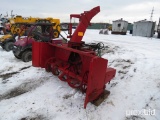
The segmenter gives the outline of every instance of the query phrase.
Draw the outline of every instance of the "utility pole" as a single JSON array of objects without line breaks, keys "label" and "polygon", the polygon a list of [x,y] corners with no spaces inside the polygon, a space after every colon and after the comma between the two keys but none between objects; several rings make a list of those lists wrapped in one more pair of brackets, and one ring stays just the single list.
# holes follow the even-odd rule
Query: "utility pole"
[{"label": "utility pole", "polygon": [[13,10],[11,10],[11,18],[12,18],[16,15],[13,14]]},{"label": "utility pole", "polygon": [[0,19],[1,21],[2,14],[0,14]]},{"label": "utility pole", "polygon": [[153,13],[154,11],[154,7],[153,7],[150,18],[150,21],[152,21]]},{"label": "utility pole", "polygon": [[13,16],[13,10],[11,10],[11,19]]}]

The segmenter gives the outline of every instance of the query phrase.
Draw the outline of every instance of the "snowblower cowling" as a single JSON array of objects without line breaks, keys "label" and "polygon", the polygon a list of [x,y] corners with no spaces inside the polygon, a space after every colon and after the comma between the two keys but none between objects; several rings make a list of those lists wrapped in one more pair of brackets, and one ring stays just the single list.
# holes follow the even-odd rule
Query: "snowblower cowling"
[{"label": "snowblower cowling", "polygon": [[107,68],[108,60],[104,59],[105,58],[98,57],[93,49],[90,49],[90,47],[86,47],[84,42],[81,41],[86,30],[86,29],[90,24],[91,19],[99,12],[100,12],[100,8],[99,6],[92,9],[81,14],[71,14],[70,16],[71,20],[74,17],[79,18],[80,21],[74,33],[72,35],[72,24],[70,24],[69,36],[70,40],[68,43],[62,43],[59,39],[57,43],[53,38],[52,42],[39,42],[35,41],[33,42],[32,57],[32,65],[35,67],[41,67],[46,69],[46,71],[51,72],[55,75],[62,81],[63,81],[67,82],[70,87],[79,89],[83,92],[86,93],[85,103],[84,104],[84,108],[86,108],[87,103],[90,102],[97,104],[101,103],[106,96],[110,92],[107,93],[105,89],[105,84],[107,83],[115,76],[116,70],[112,68]]}]

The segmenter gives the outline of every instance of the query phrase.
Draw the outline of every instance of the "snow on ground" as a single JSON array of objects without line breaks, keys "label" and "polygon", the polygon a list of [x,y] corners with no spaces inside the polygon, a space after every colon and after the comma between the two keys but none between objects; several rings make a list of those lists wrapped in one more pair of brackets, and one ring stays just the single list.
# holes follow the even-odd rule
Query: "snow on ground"
[{"label": "snow on ground", "polygon": [[[50,73],[45,72],[45,70],[41,68],[37,68],[33,67],[31,62],[25,63],[15,58],[12,52],[7,52],[0,48],[0,116],[0,120],[159,120],[160,118],[160,53],[160,39],[140,37],[128,35],[100,35],[98,30],[87,30],[83,40],[87,43],[92,42],[103,42],[106,48],[103,52],[103,56],[101,57],[108,59],[109,63],[107,64],[117,70],[116,77],[108,84],[106,89],[111,92],[110,96],[99,106],[97,107],[90,103],[88,104],[86,109],[83,108],[85,94],[82,94],[80,91],[70,88],[67,83],[61,81],[56,77]],[[141,111],[145,109],[148,110],[155,110],[155,115],[126,115],[127,111],[137,110]]]}]

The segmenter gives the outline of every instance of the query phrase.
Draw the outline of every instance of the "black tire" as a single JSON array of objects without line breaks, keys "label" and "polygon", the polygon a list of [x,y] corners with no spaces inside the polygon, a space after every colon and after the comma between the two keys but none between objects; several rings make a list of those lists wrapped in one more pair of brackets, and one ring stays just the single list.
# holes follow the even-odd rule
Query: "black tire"
[{"label": "black tire", "polygon": [[158,33],[158,38],[160,38],[160,33]]},{"label": "black tire", "polygon": [[14,55],[17,59],[21,59],[21,57],[16,55]]},{"label": "black tire", "polygon": [[53,36],[54,38],[58,38],[59,36],[59,31],[58,30],[54,30],[53,32]]},{"label": "black tire", "polygon": [[4,48],[3,44],[2,46],[1,46],[3,50]]},{"label": "black tire", "polygon": [[4,49],[7,51],[9,51],[13,49],[14,43],[12,42],[7,42],[6,44],[5,42]]},{"label": "black tire", "polygon": [[2,48],[3,49],[5,49],[3,45]]},{"label": "black tire", "polygon": [[22,59],[24,62],[28,62],[32,60],[32,51],[28,50],[29,51],[25,51],[22,55]]}]

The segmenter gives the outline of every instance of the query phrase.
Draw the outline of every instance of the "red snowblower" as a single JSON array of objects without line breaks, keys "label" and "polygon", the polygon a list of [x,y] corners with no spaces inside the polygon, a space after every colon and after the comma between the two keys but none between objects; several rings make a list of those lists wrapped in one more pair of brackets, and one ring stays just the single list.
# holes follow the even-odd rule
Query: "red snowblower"
[{"label": "red snowblower", "polygon": [[110,92],[106,90],[105,91],[105,87],[106,83],[110,82],[113,77],[115,76],[116,72],[117,71],[113,68],[107,67],[108,61],[109,60],[99,57],[96,53],[97,49],[99,49],[102,47],[101,43],[95,44],[86,44],[82,40],[82,39],[87,28],[90,24],[91,19],[98,13],[100,12],[100,6],[98,6],[88,11],[83,12],[85,13],[77,14],[71,14],[70,16],[70,20],[73,18],[77,18],[79,19],[79,23],[75,30],[73,34],[72,33],[72,23],[69,23],[68,36],[70,40],[66,43],[64,43],[62,39],[51,39],[50,41],[46,42],[35,41],[31,44],[33,44],[32,51],[32,64],[34,67],[38,67],[45,68],[47,72],[51,72],[55,75],[62,81],[63,81],[67,82],[70,87],[80,89],[83,93],[87,93],[86,94],[84,105],[84,108],[86,108],[88,102],[91,102],[98,106],[109,94]]}]

